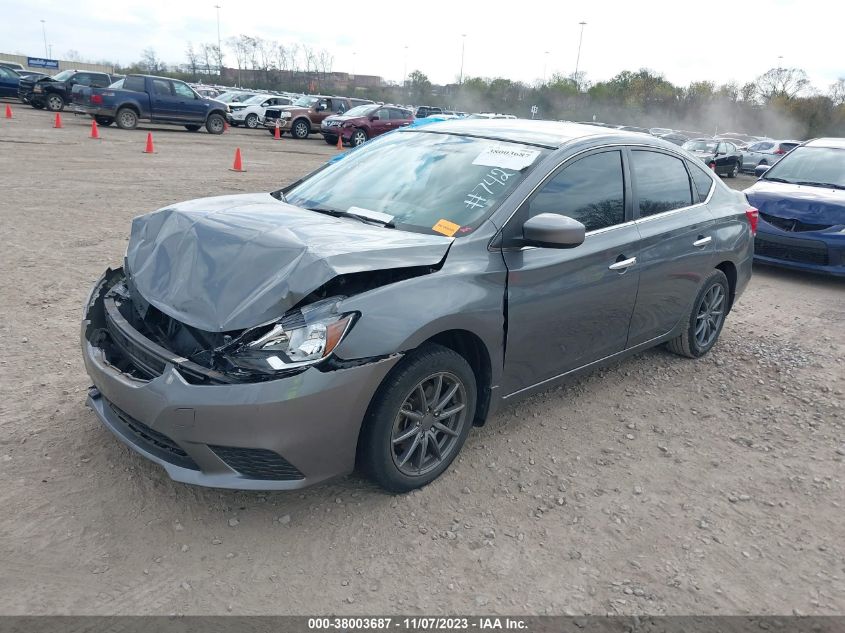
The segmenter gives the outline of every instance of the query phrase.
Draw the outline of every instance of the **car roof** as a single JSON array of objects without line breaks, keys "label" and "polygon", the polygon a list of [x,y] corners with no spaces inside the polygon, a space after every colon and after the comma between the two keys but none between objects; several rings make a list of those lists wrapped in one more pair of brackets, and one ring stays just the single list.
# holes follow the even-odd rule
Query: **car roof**
[{"label": "car roof", "polygon": [[814,139],[806,143],[805,146],[814,147],[834,148],[839,149],[845,149],[845,138],[833,137],[822,138]]},{"label": "car roof", "polygon": [[576,123],[521,119],[472,119],[460,118],[435,122],[413,130],[424,132],[445,133],[477,137],[542,146],[553,149],[558,148],[572,141],[588,137],[597,140],[610,140],[623,143],[627,142],[640,145],[647,139],[648,144],[661,148],[676,148],[672,143],[638,133],[623,131]]}]

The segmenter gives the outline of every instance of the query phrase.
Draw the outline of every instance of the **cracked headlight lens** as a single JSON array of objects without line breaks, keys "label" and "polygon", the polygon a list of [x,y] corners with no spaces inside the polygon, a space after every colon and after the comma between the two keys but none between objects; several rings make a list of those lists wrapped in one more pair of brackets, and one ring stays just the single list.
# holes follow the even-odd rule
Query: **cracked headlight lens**
[{"label": "cracked headlight lens", "polygon": [[256,339],[244,345],[232,358],[239,364],[245,363],[253,366],[262,365],[273,370],[281,370],[314,364],[330,356],[352,326],[356,313],[338,313],[337,304],[345,297],[332,297],[309,305],[287,314],[267,331]]}]

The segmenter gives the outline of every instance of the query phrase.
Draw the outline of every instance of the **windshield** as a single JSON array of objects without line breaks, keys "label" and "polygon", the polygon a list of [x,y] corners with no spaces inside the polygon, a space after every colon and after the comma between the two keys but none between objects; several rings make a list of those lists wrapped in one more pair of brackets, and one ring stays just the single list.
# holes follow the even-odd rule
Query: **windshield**
[{"label": "windshield", "polygon": [[682,146],[684,150],[703,152],[715,152],[718,142],[716,141],[710,141],[698,140],[696,141],[688,141]]},{"label": "windshield", "polygon": [[795,149],[779,161],[762,176],[762,180],[772,180],[798,184],[817,185],[823,186],[830,185],[839,188],[845,188],[845,149],[803,146]]},{"label": "windshield", "polygon": [[263,101],[272,97],[272,95],[267,95],[261,94],[263,95],[256,95],[244,100],[239,102],[246,105],[259,104],[263,102]]},{"label": "windshield", "polygon": [[240,102],[247,99],[251,98],[255,95],[252,93],[232,92],[228,92],[216,97],[216,100],[221,101],[225,103],[229,103]]},{"label": "windshield", "polygon": [[542,158],[547,150],[515,143],[419,131],[411,132],[403,131],[389,134],[370,142],[285,192],[285,201],[298,207],[338,212],[355,212],[355,208],[379,212],[393,216],[397,228],[430,234],[463,235],[475,229]]},{"label": "windshield", "polygon": [[65,81],[73,75],[75,71],[71,70],[66,70],[52,76],[52,79],[56,81]]},{"label": "windshield", "polygon": [[368,104],[366,105],[360,105],[352,108],[345,112],[343,116],[355,117],[366,116],[369,112],[374,111],[382,106]]},{"label": "windshield", "polygon": [[294,106],[301,107],[309,107],[318,101],[317,97],[304,96],[297,99],[293,104]]}]

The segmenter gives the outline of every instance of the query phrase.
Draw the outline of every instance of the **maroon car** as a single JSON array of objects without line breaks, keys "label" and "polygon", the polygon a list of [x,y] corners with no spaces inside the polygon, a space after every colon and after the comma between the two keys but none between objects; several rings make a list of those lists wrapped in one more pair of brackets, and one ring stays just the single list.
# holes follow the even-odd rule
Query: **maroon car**
[{"label": "maroon car", "polygon": [[360,145],[371,138],[410,124],[414,121],[414,115],[410,110],[390,105],[367,104],[352,108],[344,113],[327,117],[322,121],[320,131],[328,144],[336,145],[339,135],[345,144],[356,146]]}]

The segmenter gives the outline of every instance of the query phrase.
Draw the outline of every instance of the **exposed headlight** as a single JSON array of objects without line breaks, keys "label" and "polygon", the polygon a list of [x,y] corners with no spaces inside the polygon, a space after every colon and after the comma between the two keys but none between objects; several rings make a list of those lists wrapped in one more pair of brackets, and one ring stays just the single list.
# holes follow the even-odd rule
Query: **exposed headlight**
[{"label": "exposed headlight", "polygon": [[280,113],[280,117],[283,118],[288,119],[286,118],[291,118],[291,113],[287,111],[284,111]]},{"label": "exposed headlight", "polygon": [[287,314],[267,330],[251,340],[243,342],[238,350],[230,356],[231,361],[240,367],[262,371],[277,371],[313,365],[329,357],[354,323],[355,313],[339,313],[338,304],[345,297],[333,297],[309,305]]}]

